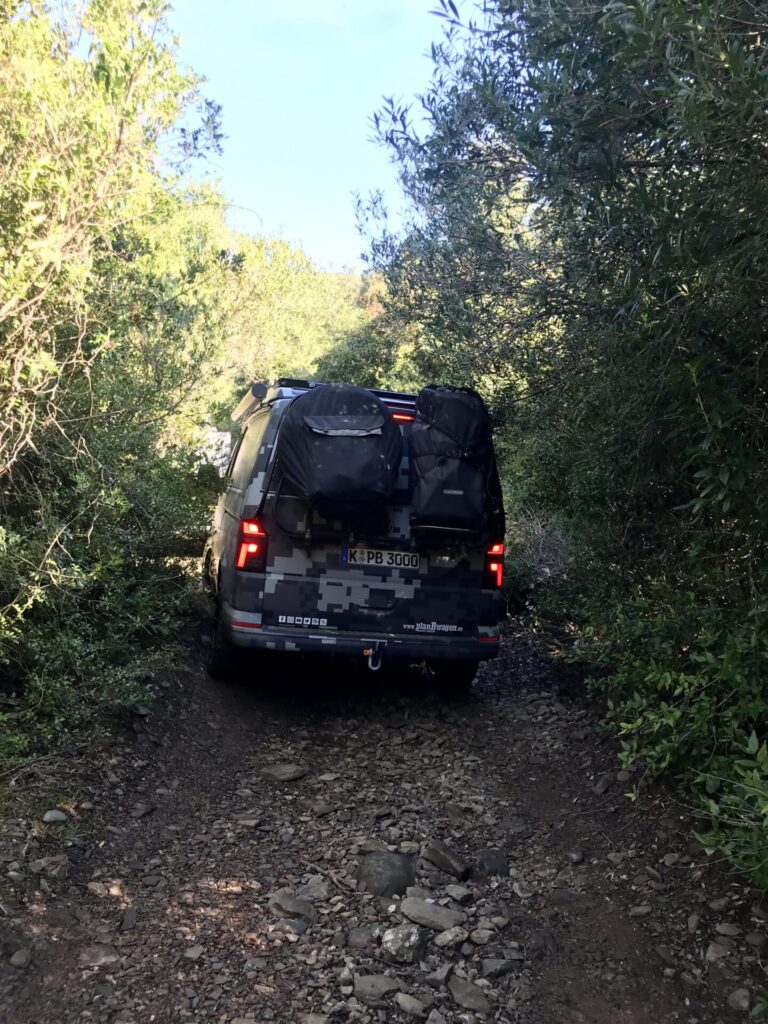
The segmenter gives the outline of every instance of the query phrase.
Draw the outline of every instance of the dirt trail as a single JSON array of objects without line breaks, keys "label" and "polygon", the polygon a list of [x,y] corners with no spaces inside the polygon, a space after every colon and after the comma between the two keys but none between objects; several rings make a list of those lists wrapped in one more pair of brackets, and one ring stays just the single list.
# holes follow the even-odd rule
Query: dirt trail
[{"label": "dirt trail", "polygon": [[[470,698],[450,701],[429,689],[416,674],[337,673],[329,664],[302,663],[300,684],[286,658],[268,664],[272,685],[229,687],[210,682],[192,659],[161,692],[161,710],[135,720],[134,733],[94,759],[88,787],[65,823],[30,827],[4,855],[8,872],[0,919],[0,1020],[9,1024],[144,1024],[202,1020],[220,1022],[430,1021],[608,1024],[709,1023],[748,1019],[734,1004],[757,992],[767,915],[755,893],[704,860],[689,838],[689,824],[669,799],[657,794],[634,806],[621,796],[630,783],[616,779],[610,745],[599,737],[595,712],[582,692],[563,690],[550,663],[511,640],[499,662],[484,670]],[[361,891],[356,866],[374,850],[398,851],[411,858],[416,874],[406,902]],[[466,864],[445,862],[446,851],[420,856],[434,840],[443,841]],[[298,777],[283,781],[268,777],[275,764]],[[399,871],[408,862],[384,857],[384,871]],[[477,859],[503,875],[478,874]]]}]

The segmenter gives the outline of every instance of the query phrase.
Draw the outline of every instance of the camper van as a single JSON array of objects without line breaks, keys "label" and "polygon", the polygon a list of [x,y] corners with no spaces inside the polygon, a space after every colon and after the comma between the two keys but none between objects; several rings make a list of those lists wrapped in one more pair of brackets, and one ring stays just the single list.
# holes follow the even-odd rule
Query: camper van
[{"label": "camper van", "polygon": [[430,386],[415,394],[283,378],[272,384],[255,383],[233,413],[243,428],[226,470],[226,488],[219,501],[204,554],[204,579],[216,601],[216,624],[207,664],[211,675],[251,674],[251,658],[232,657],[248,649],[352,657],[374,671],[390,660],[422,663],[438,683],[459,689],[470,685],[481,661],[495,657],[499,647],[504,555],[504,516],[488,411],[472,390]]}]

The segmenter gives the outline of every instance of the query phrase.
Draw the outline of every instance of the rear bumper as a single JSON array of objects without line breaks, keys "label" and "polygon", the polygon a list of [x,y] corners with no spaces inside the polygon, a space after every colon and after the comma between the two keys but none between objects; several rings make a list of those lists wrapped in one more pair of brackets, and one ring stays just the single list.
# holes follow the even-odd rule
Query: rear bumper
[{"label": "rear bumper", "polygon": [[371,651],[377,651],[384,659],[395,658],[414,661],[425,659],[436,660],[488,660],[496,657],[499,647],[499,632],[483,627],[482,636],[466,637],[442,636],[431,633],[412,634],[360,633],[299,627],[283,628],[261,626],[259,614],[240,612],[224,603],[223,612],[230,639],[237,647],[281,651],[343,655],[367,656]]}]

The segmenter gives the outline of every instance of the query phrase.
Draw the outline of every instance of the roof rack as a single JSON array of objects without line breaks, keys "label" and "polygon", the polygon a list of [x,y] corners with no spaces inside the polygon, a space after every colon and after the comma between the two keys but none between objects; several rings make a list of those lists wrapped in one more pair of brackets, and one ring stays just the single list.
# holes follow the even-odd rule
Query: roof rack
[{"label": "roof rack", "polygon": [[[294,398],[298,394],[322,385],[325,382],[286,377],[281,377],[271,384],[264,382],[254,382],[232,414],[232,418],[235,422],[246,418],[255,412],[263,405],[281,398]],[[410,393],[371,388],[367,389],[386,403],[402,407],[414,407],[417,396]]]}]

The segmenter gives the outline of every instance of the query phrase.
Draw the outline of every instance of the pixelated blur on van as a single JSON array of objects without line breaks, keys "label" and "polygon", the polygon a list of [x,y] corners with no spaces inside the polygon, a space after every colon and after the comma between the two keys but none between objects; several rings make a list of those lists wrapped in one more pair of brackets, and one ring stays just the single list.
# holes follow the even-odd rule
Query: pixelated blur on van
[{"label": "pixelated blur on van", "polygon": [[353,657],[374,671],[389,661],[422,663],[438,683],[460,688],[470,684],[480,663],[498,654],[504,555],[504,515],[489,414],[481,398],[471,389],[427,385],[418,395],[283,378],[271,385],[254,384],[233,414],[243,427],[226,471],[226,489],[220,499],[204,555],[204,577],[216,600],[216,624],[209,655],[209,671],[216,677],[233,672],[258,678],[258,658],[238,656],[245,649]]}]

